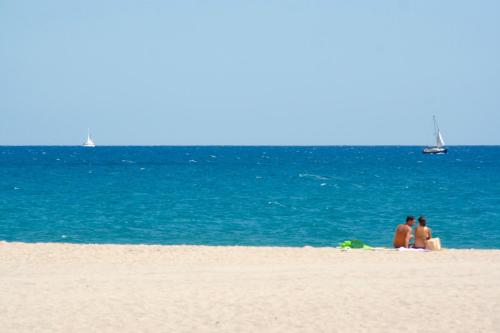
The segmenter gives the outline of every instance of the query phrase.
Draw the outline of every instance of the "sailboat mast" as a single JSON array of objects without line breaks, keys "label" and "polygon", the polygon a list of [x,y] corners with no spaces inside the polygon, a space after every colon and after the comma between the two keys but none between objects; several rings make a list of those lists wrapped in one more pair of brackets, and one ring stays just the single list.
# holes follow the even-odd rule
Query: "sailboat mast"
[{"label": "sailboat mast", "polygon": [[435,115],[433,115],[434,131],[434,135],[437,136],[439,130],[436,119]]},{"label": "sailboat mast", "polygon": [[436,143],[436,146],[439,146],[439,127],[438,127],[435,115],[433,115],[434,130],[434,134]]}]

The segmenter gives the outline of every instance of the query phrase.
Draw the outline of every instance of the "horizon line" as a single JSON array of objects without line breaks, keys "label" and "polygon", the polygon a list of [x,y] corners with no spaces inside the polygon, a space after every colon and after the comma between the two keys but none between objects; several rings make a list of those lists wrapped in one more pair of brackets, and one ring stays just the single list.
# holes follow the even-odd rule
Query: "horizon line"
[{"label": "horizon line", "polygon": [[[110,144],[102,144],[90,148],[109,147],[427,147],[427,145],[407,144],[339,144]],[[51,144],[47,145],[33,144],[12,144],[8,145],[0,144],[0,147],[78,147],[87,148],[89,147],[84,147],[80,144],[77,145],[73,144]],[[500,146],[500,144],[457,144],[453,145],[446,145],[446,147],[491,147]]]}]

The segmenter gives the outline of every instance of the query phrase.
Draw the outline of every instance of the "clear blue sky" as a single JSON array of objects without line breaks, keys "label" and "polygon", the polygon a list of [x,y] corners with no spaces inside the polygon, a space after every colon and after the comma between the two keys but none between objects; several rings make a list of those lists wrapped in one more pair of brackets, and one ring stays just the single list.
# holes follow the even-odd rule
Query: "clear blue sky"
[{"label": "clear blue sky", "polygon": [[432,115],[436,113],[448,144],[500,144],[500,1],[437,1],[433,0],[397,1],[271,1],[189,1],[105,1],[0,0],[0,145],[19,144],[80,144],[90,126],[97,144],[163,144],[167,145],[218,144],[323,144],[427,144],[432,142]]}]

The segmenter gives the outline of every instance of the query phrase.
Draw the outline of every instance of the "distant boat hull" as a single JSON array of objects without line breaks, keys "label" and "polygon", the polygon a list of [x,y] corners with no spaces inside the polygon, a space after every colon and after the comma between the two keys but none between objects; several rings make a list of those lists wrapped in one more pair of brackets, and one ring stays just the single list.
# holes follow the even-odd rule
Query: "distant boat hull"
[{"label": "distant boat hull", "polygon": [[95,147],[95,144],[91,143],[85,143],[81,146],[84,147],[93,147],[91,148]]},{"label": "distant boat hull", "polygon": [[448,151],[449,150],[445,147],[427,147],[423,149],[422,153],[425,154],[446,154]]}]

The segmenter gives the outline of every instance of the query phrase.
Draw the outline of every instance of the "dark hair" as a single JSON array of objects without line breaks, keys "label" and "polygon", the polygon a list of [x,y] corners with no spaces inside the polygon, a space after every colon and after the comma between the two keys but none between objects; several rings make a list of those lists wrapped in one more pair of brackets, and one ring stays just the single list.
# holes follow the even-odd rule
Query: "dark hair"
[{"label": "dark hair", "polygon": [[422,226],[426,226],[426,218],[424,216],[420,216],[418,220],[420,225]]},{"label": "dark hair", "polygon": [[414,221],[415,219],[415,217],[413,216],[407,216],[406,221],[406,222],[410,221]]}]

